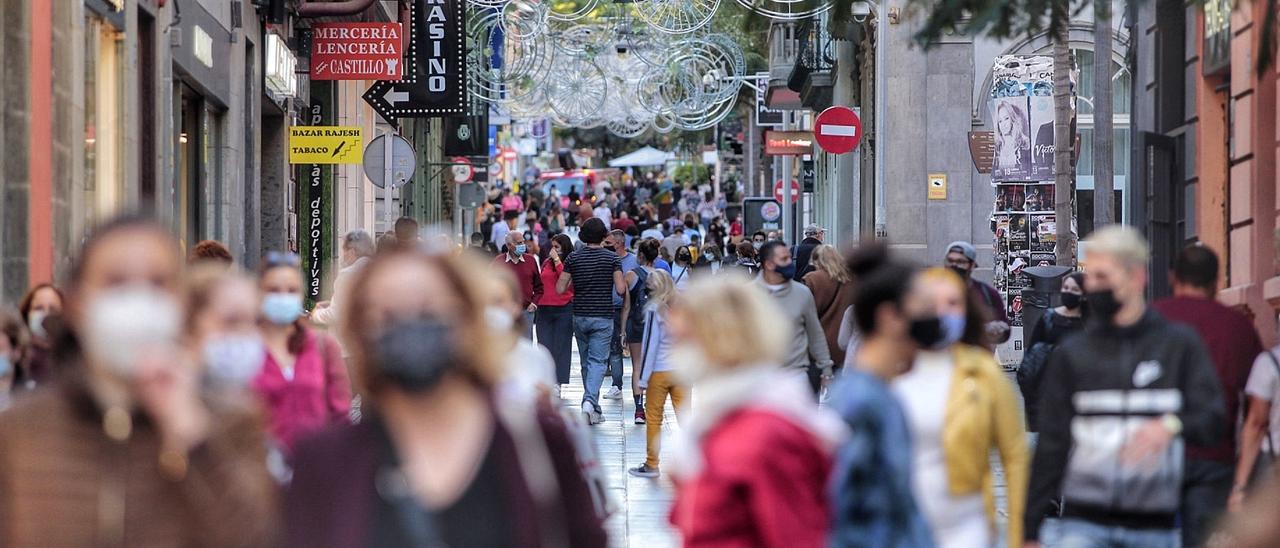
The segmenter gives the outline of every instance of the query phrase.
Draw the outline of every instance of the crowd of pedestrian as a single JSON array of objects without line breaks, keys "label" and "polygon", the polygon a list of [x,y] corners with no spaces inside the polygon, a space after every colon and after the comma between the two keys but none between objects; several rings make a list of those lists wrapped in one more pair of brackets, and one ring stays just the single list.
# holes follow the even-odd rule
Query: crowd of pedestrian
[{"label": "crowd of pedestrian", "polygon": [[[1131,228],[1103,228],[1089,236],[1088,269],[1064,277],[1055,304],[1031,326],[1016,382],[1001,369],[992,350],[1010,331],[999,294],[975,278],[978,250],[966,242],[952,242],[938,266],[913,265],[876,242],[841,251],[813,224],[794,248],[766,233],[745,234],[710,194],[684,191],[665,220],[641,196],[669,196],[670,189],[625,186],[566,212],[556,192],[500,192],[489,205],[490,230],[463,247],[423,239],[416,222],[403,218],[384,239],[356,230],[341,238],[341,265],[329,300],[307,304],[299,256],[269,251],[248,274],[218,242],[202,242],[186,257],[164,227],[130,216],[104,225],[85,243],[64,286],[37,284],[0,326],[0,546],[605,546],[609,500],[592,439],[609,399],[620,400],[645,431],[646,459],[627,470],[634,477],[672,479],[676,496],[669,518],[685,546],[905,547],[1273,545],[1276,521],[1260,520],[1280,494],[1271,470],[1280,417],[1280,350],[1265,351],[1247,316],[1217,302],[1218,256],[1201,245],[1181,251],[1170,274],[1174,296],[1147,305],[1148,245]],[[581,366],[582,400],[564,399],[575,344]]]}]

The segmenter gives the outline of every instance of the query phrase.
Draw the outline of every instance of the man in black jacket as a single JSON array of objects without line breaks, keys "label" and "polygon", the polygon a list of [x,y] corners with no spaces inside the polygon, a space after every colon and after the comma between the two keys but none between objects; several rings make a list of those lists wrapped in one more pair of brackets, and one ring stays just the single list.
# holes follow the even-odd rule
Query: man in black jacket
[{"label": "man in black jacket", "polygon": [[1143,297],[1147,280],[1148,247],[1145,241],[1132,228],[1108,227],[1090,237],[1086,286],[1094,323],[1057,346],[1045,371],[1040,400],[1040,435],[1033,464],[1025,516],[1025,534],[1030,546],[1034,546],[1055,492],[1063,496],[1063,518],[1060,529],[1063,545],[1174,547],[1180,543],[1175,521],[1181,501],[1185,443],[1208,445],[1218,437],[1225,414],[1221,388],[1207,353],[1194,331],[1168,321],[1147,307]]},{"label": "man in black jacket", "polygon": [[810,262],[814,249],[823,244],[826,232],[823,228],[816,224],[809,224],[804,228],[802,241],[793,249],[792,254],[794,258],[796,266],[796,280],[802,280],[804,275],[810,272],[814,269]]}]

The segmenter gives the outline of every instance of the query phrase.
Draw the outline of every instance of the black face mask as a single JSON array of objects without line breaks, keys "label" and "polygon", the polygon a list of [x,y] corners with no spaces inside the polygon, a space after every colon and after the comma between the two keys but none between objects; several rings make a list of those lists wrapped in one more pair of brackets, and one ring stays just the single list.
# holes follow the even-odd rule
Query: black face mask
[{"label": "black face mask", "polygon": [[961,277],[961,279],[967,281],[970,275],[970,271],[968,269],[954,266],[947,267]]},{"label": "black face mask", "polygon": [[433,318],[421,318],[393,324],[378,340],[373,355],[382,376],[405,391],[413,393],[425,392],[439,384],[446,374],[457,367],[458,355],[451,327]]},{"label": "black face mask", "polygon": [[1083,296],[1077,293],[1063,292],[1060,295],[1062,305],[1069,310],[1074,310],[1079,309],[1083,302]]},{"label": "black face mask", "polygon": [[1109,323],[1113,321],[1115,315],[1119,312],[1123,305],[1115,296],[1114,291],[1109,289],[1089,292],[1086,298],[1091,308],[1090,311]]},{"label": "black face mask", "polygon": [[911,339],[917,343],[921,348],[931,348],[938,344],[945,336],[941,321],[938,317],[929,317],[931,318],[915,319],[910,322],[908,333]]}]

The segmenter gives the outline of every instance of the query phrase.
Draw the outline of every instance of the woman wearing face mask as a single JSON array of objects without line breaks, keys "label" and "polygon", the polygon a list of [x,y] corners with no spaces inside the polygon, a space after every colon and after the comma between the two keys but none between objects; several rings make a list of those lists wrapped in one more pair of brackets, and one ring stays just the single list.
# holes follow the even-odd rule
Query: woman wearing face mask
[{"label": "woman wearing face mask", "polygon": [[52,366],[50,328],[57,329],[60,324],[64,300],[62,292],[53,284],[45,283],[34,286],[20,301],[19,311],[31,335],[31,342],[29,351],[18,369],[15,384],[22,388],[28,389],[49,381],[54,373]]},{"label": "woman wearing face mask", "polygon": [[1017,373],[1017,378],[1023,397],[1026,414],[1026,425],[1028,432],[1037,433],[1039,387],[1044,368],[1054,347],[1069,335],[1083,329],[1085,320],[1084,307],[1084,273],[1075,271],[1063,279],[1060,296],[1062,305],[1048,310],[1035,325],[1027,342],[1026,351]]},{"label": "woman wearing face mask", "polygon": [[826,484],[832,464],[832,453],[845,431],[838,418],[817,406],[803,377],[787,372],[779,365],[788,344],[787,331],[778,319],[783,314],[764,292],[746,280],[720,277],[696,281],[673,301],[668,317],[668,328],[674,343],[672,359],[676,370],[692,385],[697,400],[680,432],[684,439],[671,462],[677,492],[670,519],[681,533],[685,547],[742,546],[814,548],[826,545],[830,516]]},{"label": "woman wearing face mask", "polygon": [[266,350],[258,328],[259,305],[260,299],[257,286],[252,278],[235,271],[229,272],[224,268],[198,268],[187,274],[185,282],[184,308],[186,312],[185,329],[188,347],[196,359],[204,365],[204,378],[206,386],[214,391],[239,395],[260,371],[265,361]]},{"label": "woman wearing face mask", "polygon": [[544,406],[531,408],[508,401],[497,404],[491,394],[501,375],[502,346],[486,318],[487,300],[465,258],[404,251],[374,260],[353,284],[352,314],[343,321],[353,345],[354,371],[365,398],[365,415],[359,424],[337,426],[298,445],[292,484],[286,499],[286,545],[314,547],[485,546],[603,547],[606,537],[575,459],[576,452],[558,416]]},{"label": "woman wearing face mask", "polygon": [[200,396],[198,366],[185,359],[180,347],[181,315],[177,294],[183,261],[179,246],[162,227],[141,219],[121,219],[100,228],[85,244],[71,271],[66,313],[69,328],[55,345],[64,373],[50,390],[37,391],[0,415],[0,545],[9,546],[274,546],[276,500],[274,486],[265,468],[265,442],[253,416],[207,406]]},{"label": "woman wearing face mask", "polygon": [[[556,376],[557,386],[567,385],[570,381],[570,373],[573,332],[572,313],[573,290],[571,285],[564,293],[544,290],[537,303],[535,322],[538,342],[550,351],[556,366]],[[539,274],[544,288],[554,288],[565,268],[564,263],[573,248],[572,240],[566,234],[557,234],[552,238],[547,257],[543,260]]]},{"label": "woman wearing face mask", "polygon": [[676,289],[681,291],[685,289],[690,282],[693,275],[692,254],[688,246],[681,246],[676,251],[672,268],[671,273]]},{"label": "woman wearing face mask", "polygon": [[252,381],[253,390],[260,396],[267,411],[271,434],[287,456],[291,453],[294,445],[299,438],[333,423],[347,419],[351,401],[351,386],[339,344],[328,334],[310,330],[303,317],[302,289],[303,283],[298,255],[272,252],[265,258],[259,277],[259,289],[262,295],[260,314],[260,331],[267,350],[264,364]]},{"label": "woman wearing face mask", "polygon": [[10,402],[18,367],[29,347],[29,341],[26,327],[18,316],[8,311],[0,311],[0,410],[8,409]]},{"label": "woman wearing face mask", "polygon": [[909,369],[919,346],[910,334],[913,318],[931,315],[932,303],[916,288],[914,269],[891,259],[885,246],[867,243],[853,253],[846,268],[861,280],[853,295],[853,320],[864,337],[861,344],[850,353],[847,369],[831,390],[831,408],[843,417],[852,434],[836,453],[836,461],[830,484],[834,508],[831,547],[878,547],[911,548],[933,546],[932,536],[913,493],[911,436],[903,408],[889,386],[891,382]]},{"label": "woman wearing face mask", "polygon": [[904,406],[912,434],[915,495],[940,547],[971,547],[996,546],[990,458],[991,449],[998,451],[1005,475],[1008,505],[1008,546],[1020,546],[1023,538],[1021,527],[1028,477],[1028,458],[1024,432],[1013,391],[992,354],[983,348],[985,320],[961,278],[950,270],[939,267],[922,272],[918,286],[933,305],[930,316],[913,320],[910,333],[921,348],[911,370],[895,380],[892,387]]}]

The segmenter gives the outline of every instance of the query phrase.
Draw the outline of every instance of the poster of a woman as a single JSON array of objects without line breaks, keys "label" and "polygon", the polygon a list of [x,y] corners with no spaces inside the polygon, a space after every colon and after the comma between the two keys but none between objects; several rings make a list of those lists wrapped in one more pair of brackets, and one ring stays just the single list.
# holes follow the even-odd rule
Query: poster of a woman
[{"label": "poster of a woman", "polygon": [[992,176],[993,181],[1028,181],[1031,177],[1031,158],[1030,121],[1027,113],[1028,101],[1026,97],[1005,97],[992,100],[992,119],[995,126],[994,134],[996,151]]}]

